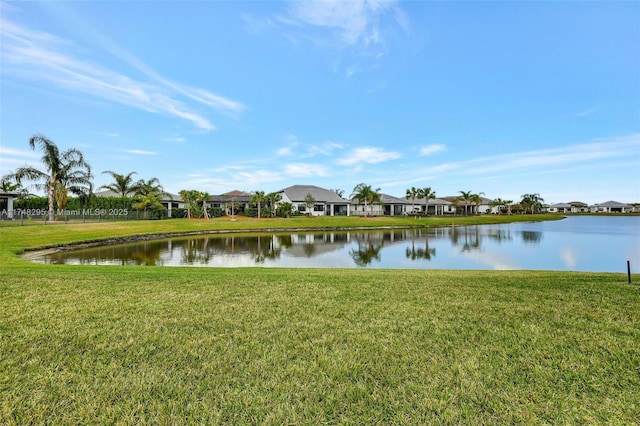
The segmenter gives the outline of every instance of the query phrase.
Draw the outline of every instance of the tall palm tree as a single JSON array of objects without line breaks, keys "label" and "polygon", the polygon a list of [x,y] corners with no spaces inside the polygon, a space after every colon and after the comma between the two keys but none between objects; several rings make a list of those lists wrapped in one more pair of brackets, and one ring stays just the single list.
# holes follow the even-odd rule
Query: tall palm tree
[{"label": "tall palm tree", "polygon": [[179,194],[181,198],[184,203],[187,210],[187,218],[190,219],[193,217],[193,213],[197,208],[198,191],[192,190],[180,190]]},{"label": "tall palm tree", "polygon": [[[435,191],[432,191],[431,187],[420,188],[419,191],[418,198],[420,199],[424,198],[425,200],[425,214],[427,214],[428,210],[428,206],[429,200],[434,199],[436,198],[436,194]],[[437,209],[435,212],[437,216]]]},{"label": "tall palm tree", "polygon": [[135,191],[136,195],[148,195],[154,193],[161,197],[164,193],[165,194],[163,186],[159,182],[158,178],[154,177],[147,180],[141,179],[135,183]]},{"label": "tall palm tree", "polygon": [[136,172],[131,172],[127,175],[119,174],[115,172],[110,170],[102,171],[102,174],[108,174],[112,176],[114,180],[114,182],[110,184],[103,185],[99,188],[106,189],[118,194],[122,197],[127,197],[136,193],[137,187],[137,183],[134,182],[132,176],[138,173]]},{"label": "tall palm tree", "polygon": [[471,202],[475,204],[474,209],[475,207],[475,214],[476,214],[480,213],[478,211],[479,206],[482,202],[482,197],[480,196],[484,195],[484,192],[482,192],[475,194],[471,194]]},{"label": "tall palm tree", "polygon": [[507,214],[510,215],[512,214],[512,211],[511,211],[513,204],[513,200],[504,200],[503,202],[505,207],[507,208]]},{"label": "tall palm tree", "polygon": [[211,195],[207,192],[198,192],[196,201],[202,204],[203,214],[204,219],[209,219],[209,216],[206,203],[211,197]]},{"label": "tall palm tree", "polygon": [[530,194],[526,194],[522,195],[521,205],[523,206],[525,213],[529,210],[533,214],[538,210],[542,209],[542,204],[544,200],[538,193],[532,193]]},{"label": "tall palm tree", "polygon": [[282,195],[276,192],[272,192],[272,193],[267,194],[266,199],[267,197],[267,202],[271,210],[271,217],[275,217],[276,213],[276,206],[282,199]]},{"label": "tall palm tree", "polygon": [[54,206],[56,185],[61,184],[69,191],[75,194],[84,194],[91,183],[91,170],[82,153],[73,147],[61,153],[55,143],[43,135],[38,134],[29,138],[29,147],[34,151],[37,145],[43,153],[41,161],[47,171],[42,171],[30,166],[21,167],[15,172],[14,177],[20,185],[23,180],[36,181],[43,181],[34,185],[38,190],[46,190],[48,195],[49,217],[50,222],[54,220]]},{"label": "tall palm tree", "polygon": [[415,200],[419,198],[420,191],[418,188],[412,187],[406,190],[406,196],[405,198],[412,201],[411,208],[411,214],[415,213],[414,210]]},{"label": "tall palm tree", "polygon": [[368,204],[369,206],[376,202],[381,202],[380,188],[372,189],[371,185],[367,185],[364,183],[360,183],[354,187],[353,192],[350,197],[350,198],[358,200],[358,204],[364,204],[364,209],[366,212]]},{"label": "tall palm tree", "polygon": [[261,208],[262,203],[267,201],[267,199],[264,191],[255,191],[251,197],[251,203],[257,205],[257,215],[258,219],[260,218]]},{"label": "tall palm tree", "polygon": [[472,202],[473,195],[472,191],[459,191],[460,195],[461,194],[458,198],[459,200],[464,202],[465,204],[465,217],[467,214],[467,208],[468,204]]}]

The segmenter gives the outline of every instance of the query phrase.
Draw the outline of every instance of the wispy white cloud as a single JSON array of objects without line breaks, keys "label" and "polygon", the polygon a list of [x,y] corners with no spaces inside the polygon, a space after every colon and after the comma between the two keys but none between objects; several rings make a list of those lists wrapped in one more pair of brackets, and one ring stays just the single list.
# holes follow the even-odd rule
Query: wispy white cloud
[{"label": "wispy white cloud", "polygon": [[382,32],[381,18],[389,12],[393,12],[396,23],[406,28],[407,22],[406,17],[397,11],[397,1],[373,0],[353,0],[349,1],[335,0],[313,0],[309,1],[291,1],[288,13],[284,16],[278,17],[281,22],[299,27],[304,26],[311,26],[329,31],[332,36],[332,41],[337,42],[339,47],[357,47],[361,49],[366,49],[373,46],[381,47],[384,43]]},{"label": "wispy white cloud", "polygon": [[328,169],[323,165],[318,164],[302,163],[294,163],[285,165],[284,169],[286,174],[292,177],[306,177],[319,176],[321,177],[328,176]]},{"label": "wispy white cloud", "polygon": [[431,144],[433,145],[424,146],[420,148],[420,155],[423,156],[427,156],[437,152],[445,151],[446,150],[446,146],[442,144]]},{"label": "wispy white cloud", "polygon": [[159,154],[156,152],[143,150],[137,149],[126,149],[128,150],[124,150],[124,152],[137,155],[145,155],[150,156]]},{"label": "wispy white cloud", "polygon": [[[320,47],[341,52],[350,51],[357,57],[346,61],[343,70],[347,77],[376,67],[380,61],[388,52],[390,35],[398,33],[398,29],[406,33],[409,28],[409,20],[395,0],[311,0],[307,1],[290,1],[286,12],[268,20],[269,27],[278,24],[286,29],[285,37],[296,45],[310,41]],[[334,70],[339,71],[341,67],[336,68],[334,63]]]},{"label": "wispy white cloud", "polygon": [[310,145],[308,149],[308,156],[322,155],[326,156],[333,155],[336,150],[341,150],[345,147],[341,144],[336,142],[330,141],[326,141],[319,144]]},{"label": "wispy white cloud", "polygon": [[633,134],[628,136],[563,147],[506,154],[480,158],[441,166],[446,169],[455,168],[461,170],[466,174],[481,174],[502,172],[511,170],[542,169],[554,166],[562,166],[599,160],[621,157],[637,157],[640,153],[640,134]]},{"label": "wispy white cloud", "polygon": [[602,108],[598,107],[593,107],[586,110],[580,112],[575,115],[578,117],[583,117],[588,116],[600,110]]},{"label": "wispy white cloud", "polygon": [[180,189],[189,188],[208,191],[214,194],[229,191],[231,188],[249,191],[254,190],[260,190],[267,185],[283,180],[282,176],[279,172],[271,170],[245,168],[241,166],[233,166],[218,170],[214,173],[199,173],[191,175],[188,179],[182,181],[178,181],[169,189],[172,191],[179,191]]},{"label": "wispy white cloud", "polygon": [[178,143],[182,143],[186,142],[186,139],[183,137],[166,137],[160,139],[165,142]]},{"label": "wispy white cloud", "polygon": [[184,100],[191,100],[227,115],[236,116],[246,109],[243,104],[220,96],[201,88],[190,87],[173,82],[161,76],[123,49],[105,39],[98,36],[107,50],[119,59],[143,72],[151,80],[145,81],[136,80],[122,73],[108,69],[99,64],[81,59],[77,56],[77,49],[73,43],[48,33],[22,26],[3,18],[0,27],[0,35],[3,41],[0,48],[3,60],[2,73],[39,82],[45,82],[56,87],[117,103],[149,112],[181,118],[206,131],[214,130],[215,126],[209,119],[186,104]]},{"label": "wispy white cloud", "polygon": [[[624,168],[640,167],[640,133],[625,136],[594,140],[581,144],[569,145],[562,147],[500,154],[459,161],[444,162],[439,164],[424,164],[408,165],[404,167],[401,174],[390,174],[386,172],[386,178],[380,179],[380,185],[386,188],[402,188],[414,183],[420,185],[427,182],[436,187],[449,186],[454,182],[481,182],[485,185],[493,186],[497,183],[509,181],[512,188],[525,182],[535,181],[534,186],[546,181],[544,176],[576,176],[583,174],[605,173]],[[505,192],[502,197],[510,197]],[[610,194],[613,189],[608,190]]]},{"label": "wispy white cloud", "polygon": [[42,157],[38,152],[25,150],[19,150],[4,146],[0,146],[0,156],[4,159],[9,156],[20,157],[30,159],[38,159]]},{"label": "wispy white cloud", "polygon": [[388,151],[375,147],[355,148],[347,157],[337,160],[336,163],[340,165],[344,165],[348,166],[362,164],[362,163],[373,164],[394,160],[400,158],[403,154],[393,151]]}]

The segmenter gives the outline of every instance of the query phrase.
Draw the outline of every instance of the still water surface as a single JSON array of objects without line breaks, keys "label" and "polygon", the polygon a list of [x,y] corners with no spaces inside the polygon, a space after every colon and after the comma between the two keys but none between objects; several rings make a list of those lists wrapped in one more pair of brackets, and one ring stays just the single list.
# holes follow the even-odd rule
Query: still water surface
[{"label": "still water surface", "polygon": [[626,272],[626,261],[630,260],[633,273],[640,271],[640,217],[573,216],[557,221],[438,228],[417,230],[411,229],[376,231],[324,232],[307,232],[268,234],[263,233],[251,236],[225,235],[194,236],[99,247],[46,255],[34,260],[45,263],[66,264],[227,267],[344,268],[439,269],[494,269],[565,270],[600,272]]}]

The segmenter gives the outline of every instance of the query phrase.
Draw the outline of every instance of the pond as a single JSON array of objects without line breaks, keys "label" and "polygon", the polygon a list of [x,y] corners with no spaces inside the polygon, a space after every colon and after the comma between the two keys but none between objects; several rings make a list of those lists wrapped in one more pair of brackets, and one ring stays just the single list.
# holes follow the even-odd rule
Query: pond
[{"label": "pond", "polygon": [[455,227],[369,231],[329,232],[262,233],[249,236],[232,234],[203,235],[88,248],[47,254],[37,257],[34,261],[52,264],[190,266],[200,267],[250,267],[319,268],[457,269],[480,269],[503,270],[509,269],[586,271],[597,272],[626,272],[627,261],[631,262],[632,272],[637,272],[640,265],[640,216],[571,216],[559,221],[555,221]]}]

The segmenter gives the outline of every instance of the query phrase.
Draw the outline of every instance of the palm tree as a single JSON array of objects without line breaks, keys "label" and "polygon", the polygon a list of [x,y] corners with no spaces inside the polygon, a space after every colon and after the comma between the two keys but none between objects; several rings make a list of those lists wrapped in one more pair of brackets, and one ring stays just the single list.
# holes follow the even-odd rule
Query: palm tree
[{"label": "palm tree", "polygon": [[136,193],[137,189],[137,185],[140,181],[138,183],[134,183],[132,176],[138,172],[131,172],[126,175],[119,174],[111,170],[107,170],[102,172],[102,174],[109,174],[113,177],[114,181],[113,183],[107,185],[103,185],[99,188],[106,189],[118,194],[122,197],[127,197]]},{"label": "palm tree", "polygon": [[545,200],[537,193],[530,194],[526,194],[522,195],[521,205],[523,206],[525,214],[529,209],[533,215],[537,209],[538,210],[542,208],[542,202]]},{"label": "palm tree", "polygon": [[134,184],[135,195],[143,195],[156,194],[159,196],[165,195],[164,189],[157,178],[154,177],[146,181],[143,179],[141,179]]},{"label": "palm tree", "polygon": [[49,215],[49,220],[54,221],[54,206],[56,185],[61,184],[69,191],[75,194],[84,194],[91,181],[91,170],[82,153],[74,147],[61,153],[56,144],[45,136],[38,134],[29,138],[29,146],[34,151],[37,144],[44,155],[41,160],[47,171],[42,171],[30,166],[20,167],[13,176],[20,185],[24,179],[32,181],[45,181],[34,185],[38,190],[46,190],[48,195]]},{"label": "palm tree", "polygon": [[258,220],[260,217],[261,209],[261,205],[262,203],[267,201],[267,199],[264,191],[255,191],[251,197],[251,203],[257,205],[257,214]]},{"label": "palm tree", "polygon": [[498,213],[501,214],[502,214],[502,208],[505,207],[505,201],[500,198],[495,198],[497,199],[492,200],[490,204],[491,207],[498,207]]},{"label": "palm tree", "polygon": [[504,200],[503,202],[505,207],[507,208],[507,214],[510,215],[512,214],[511,210],[513,205],[513,200]]},{"label": "palm tree", "polygon": [[267,194],[266,198],[269,206],[271,210],[271,217],[275,217],[276,213],[276,206],[282,199],[282,195],[276,192],[272,192],[272,193]]},{"label": "palm tree", "polygon": [[196,200],[198,203],[202,203],[203,214],[203,218],[205,219],[209,219],[209,216],[206,204],[209,199],[211,196],[209,193],[205,192],[199,192],[198,191]]},{"label": "palm tree", "polygon": [[477,194],[471,194],[471,203],[472,201],[475,205],[475,214],[479,214],[478,209],[478,208],[482,201],[482,199],[481,195],[485,195],[483,194],[485,193],[481,192]]},{"label": "palm tree", "polygon": [[183,201],[187,210],[187,218],[192,218],[194,210],[197,208],[198,191],[192,190],[180,190],[179,194]]},{"label": "palm tree", "polygon": [[411,188],[406,190],[406,199],[412,201],[411,209],[411,213],[414,214],[414,209],[415,200],[419,198],[420,191],[418,188],[412,187]]},{"label": "palm tree", "polygon": [[465,217],[467,214],[467,208],[468,204],[472,201],[473,195],[474,194],[470,191],[459,191],[460,195],[461,194],[458,198],[460,201],[464,201],[465,205]]},{"label": "palm tree", "polygon": [[133,198],[137,201],[132,204],[132,207],[138,210],[145,210],[145,219],[148,218],[148,209],[157,210],[161,210],[165,207],[160,203],[161,199],[160,194],[153,192],[146,194],[138,194]]},{"label": "palm tree", "polygon": [[293,204],[289,202],[285,202],[283,203],[282,203],[278,206],[277,211],[280,216],[285,218],[289,218],[291,215],[293,211]]},{"label": "palm tree", "polygon": [[28,195],[28,191],[22,187],[20,183],[15,180],[14,175],[4,175],[0,180],[0,191],[5,192],[13,192],[17,193],[17,198],[22,199]]},{"label": "palm tree", "polygon": [[376,202],[381,202],[380,187],[374,190],[371,186],[364,183],[360,183],[354,188],[350,198],[358,200],[358,204],[364,204],[364,209],[366,212],[368,204],[369,206]]},{"label": "palm tree", "polygon": [[[437,198],[436,197],[436,192],[432,191],[431,187],[427,187],[419,189],[418,198],[420,199],[424,198],[425,200],[425,214],[427,214],[428,210],[428,206],[429,200]],[[437,209],[435,212],[437,216]]]}]

